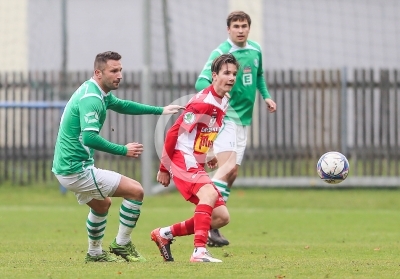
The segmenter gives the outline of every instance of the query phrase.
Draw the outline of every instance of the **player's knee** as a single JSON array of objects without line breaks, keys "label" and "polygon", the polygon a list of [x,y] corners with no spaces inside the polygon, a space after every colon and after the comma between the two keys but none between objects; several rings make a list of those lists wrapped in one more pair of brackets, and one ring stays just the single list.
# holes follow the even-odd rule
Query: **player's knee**
[{"label": "player's knee", "polygon": [[236,178],[237,178],[238,172],[238,168],[237,166],[235,167],[228,173],[227,177],[227,181],[229,185],[232,185]]},{"label": "player's knee", "polygon": [[141,184],[138,182],[134,180],[131,180],[130,191],[130,198],[128,199],[139,200],[137,201],[142,201],[144,197],[144,190]]},{"label": "player's knee", "polygon": [[209,184],[205,184],[205,185],[201,187],[198,191],[196,195],[198,197],[200,205],[201,204],[206,204],[211,206],[215,206],[214,205],[217,200],[219,196],[219,194],[215,189],[213,185]]},{"label": "player's knee", "polygon": [[210,200],[210,204],[215,204],[215,203],[218,199],[219,196],[217,191],[214,190],[216,189],[210,189],[208,192],[208,196]]},{"label": "player's knee", "polygon": [[230,219],[230,215],[228,214],[222,214],[224,215],[220,216],[220,221],[221,227],[226,226],[228,223],[229,225]]},{"label": "player's knee", "polygon": [[112,202],[111,200],[112,199],[108,197],[102,201],[99,201],[93,202],[94,200],[90,203],[90,207],[91,207],[93,211],[99,214],[105,214],[108,212]]},{"label": "player's knee", "polygon": [[144,191],[142,186],[139,182],[125,176],[122,176],[120,183],[113,195],[113,196],[118,197],[122,197],[126,199],[140,201],[142,201],[144,196]]},{"label": "player's knee", "polygon": [[136,200],[138,200],[142,201],[144,198],[144,191],[141,185],[140,188],[136,190],[135,194],[136,198]]},{"label": "player's knee", "polygon": [[110,198],[107,198],[107,202],[105,204],[102,208],[102,211],[104,211],[99,213],[104,214],[108,212],[110,207],[111,207],[111,205],[112,203]]},{"label": "player's knee", "polygon": [[218,211],[218,213],[212,216],[212,225],[211,223],[212,228],[216,229],[219,228],[226,226],[230,221],[230,216],[228,212],[226,211]]}]

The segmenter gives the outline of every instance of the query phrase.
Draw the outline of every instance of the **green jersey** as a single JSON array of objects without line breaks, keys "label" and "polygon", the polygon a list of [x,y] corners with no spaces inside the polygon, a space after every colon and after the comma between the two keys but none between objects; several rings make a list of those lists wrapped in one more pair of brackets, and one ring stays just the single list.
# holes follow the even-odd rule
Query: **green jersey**
[{"label": "green jersey", "polygon": [[262,55],[260,46],[256,42],[248,40],[245,47],[238,47],[229,39],[228,39],[212,52],[208,60],[198,78],[196,85],[196,90],[199,91],[207,87],[212,81],[211,65],[214,59],[223,54],[232,53],[240,64],[240,67],[237,74],[236,81],[230,93],[231,97],[229,103],[229,107],[227,111],[226,118],[231,120],[240,125],[246,126],[251,125],[252,117],[257,88],[264,99],[269,98],[270,97],[266,84],[262,64]]},{"label": "green jersey", "polygon": [[65,175],[79,173],[88,167],[94,165],[94,160],[93,158],[95,149],[118,155],[126,155],[127,149],[125,145],[121,145],[110,142],[98,135],[106,119],[107,108],[123,114],[162,114],[164,108],[144,105],[130,101],[119,99],[110,92],[106,93],[100,88],[94,79],[90,79],[82,84],[73,94],[67,104],[62,115],[55,148],[52,171],[54,174]]}]

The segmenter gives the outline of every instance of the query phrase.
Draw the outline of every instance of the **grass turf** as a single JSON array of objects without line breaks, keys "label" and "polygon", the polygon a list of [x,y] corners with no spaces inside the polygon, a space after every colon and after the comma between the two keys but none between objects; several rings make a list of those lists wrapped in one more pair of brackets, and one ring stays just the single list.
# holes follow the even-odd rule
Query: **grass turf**
[{"label": "grass turf", "polygon": [[[142,214],[132,236],[137,248],[147,259],[147,263],[84,263],[87,241],[85,224],[88,208],[77,204],[73,194],[61,195],[57,186],[49,187],[32,186],[28,187],[1,186],[0,191],[0,278],[185,278],[395,278],[400,278],[400,244],[399,240],[400,224],[399,210],[400,190],[350,189],[346,190],[280,189],[233,189],[228,205],[231,215],[231,223],[221,231],[232,242],[227,248],[211,248],[212,255],[223,260],[223,264],[201,264],[188,262],[192,249],[193,236],[178,238],[171,247],[175,259],[174,263],[164,263],[154,243],[150,241],[149,233],[155,227],[168,225],[190,217],[195,207],[182,199],[176,192],[145,198]],[[106,249],[117,233],[120,198],[114,198],[109,215],[106,233],[103,244]]]}]

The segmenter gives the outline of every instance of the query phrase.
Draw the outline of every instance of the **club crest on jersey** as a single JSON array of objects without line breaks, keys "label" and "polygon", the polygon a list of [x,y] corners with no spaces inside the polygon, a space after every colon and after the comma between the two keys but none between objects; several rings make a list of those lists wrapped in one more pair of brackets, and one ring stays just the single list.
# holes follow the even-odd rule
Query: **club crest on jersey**
[{"label": "club crest on jersey", "polygon": [[254,66],[257,67],[259,66],[259,62],[258,59],[254,59]]},{"label": "club crest on jersey", "polygon": [[93,123],[98,122],[99,118],[97,112],[90,112],[86,114],[85,113],[84,119],[85,117],[85,122],[88,123]]},{"label": "club crest on jersey", "polygon": [[195,116],[193,112],[189,112],[185,113],[183,117],[183,121],[187,124],[191,124],[194,123],[195,119]]}]

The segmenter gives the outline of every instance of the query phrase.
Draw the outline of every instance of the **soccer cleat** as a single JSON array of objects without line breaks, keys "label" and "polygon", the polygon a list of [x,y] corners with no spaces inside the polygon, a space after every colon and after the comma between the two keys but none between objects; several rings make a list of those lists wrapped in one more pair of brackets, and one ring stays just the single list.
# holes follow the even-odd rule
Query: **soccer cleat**
[{"label": "soccer cleat", "polygon": [[130,241],[129,243],[125,245],[118,245],[115,238],[114,241],[109,245],[110,252],[122,257],[123,258],[128,262],[145,262],[146,260],[136,249],[135,245]]},{"label": "soccer cleat", "polygon": [[171,243],[172,245],[173,239],[169,239],[163,238],[160,234],[160,228],[156,228],[158,229],[154,229],[151,233],[151,240],[155,242],[157,246],[158,247],[162,257],[163,257],[164,261],[174,261],[174,257],[173,259],[170,248]]},{"label": "soccer cleat", "polygon": [[99,255],[93,256],[88,253],[86,254],[85,261],[86,263],[91,262],[124,262],[126,261],[109,253],[109,252],[103,250],[102,252],[103,253]]},{"label": "soccer cleat", "polygon": [[208,237],[207,244],[209,247],[219,247],[229,245],[229,241],[221,234],[220,233],[218,229],[210,229],[208,233]]},{"label": "soccer cleat", "polygon": [[201,253],[197,255],[192,255],[190,259],[190,262],[222,262],[222,261],[213,257],[210,252],[206,250],[206,251]]}]

